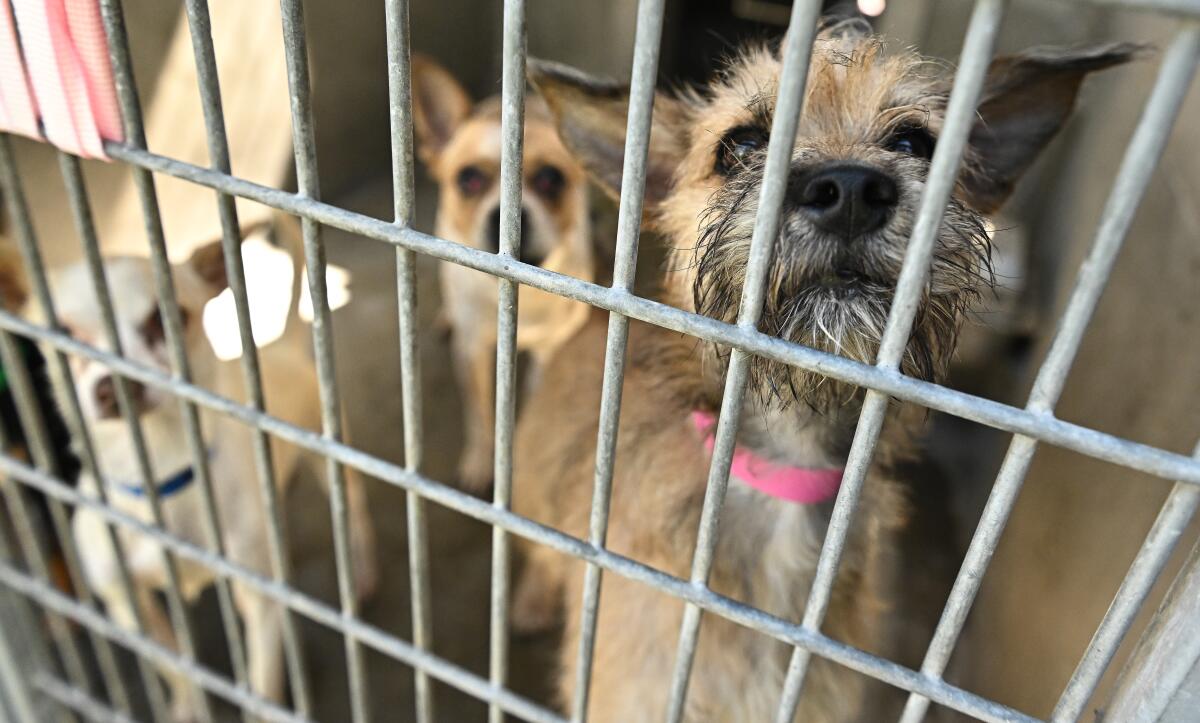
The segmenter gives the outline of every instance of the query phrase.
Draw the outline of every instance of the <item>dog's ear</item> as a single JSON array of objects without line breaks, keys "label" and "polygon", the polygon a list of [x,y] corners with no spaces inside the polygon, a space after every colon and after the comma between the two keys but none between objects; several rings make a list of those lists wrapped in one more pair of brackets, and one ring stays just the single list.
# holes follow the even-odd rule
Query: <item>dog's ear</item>
[{"label": "dog's ear", "polygon": [[410,60],[413,123],[419,157],[427,164],[433,163],[453,136],[458,127],[469,115],[473,104],[466,91],[445,68],[426,56],[414,52]]},{"label": "dog's ear", "polygon": [[963,172],[961,182],[969,204],[985,214],[998,209],[1008,197],[1021,174],[1030,166],[1040,152],[1063,126],[1073,109],[1078,92],[1085,77],[1090,73],[1127,62],[1145,50],[1141,45],[1115,43],[1079,48],[1039,48],[995,59],[989,67],[978,112],[978,119],[970,135],[972,163]]},{"label": "dog's ear", "polygon": [[[579,160],[592,178],[610,195],[619,199],[629,104],[629,87],[611,81],[594,78],[565,65],[531,59],[528,64],[528,78],[545,100],[555,118],[562,141]],[[646,173],[646,201],[648,209],[662,201],[669,193],[674,173],[686,151],[683,102],[662,93],[655,93],[651,138]]]},{"label": "dog's ear", "polygon": [[224,259],[222,246],[220,240],[214,240],[196,248],[185,263],[187,269],[203,290],[204,301],[219,295],[229,285]]}]

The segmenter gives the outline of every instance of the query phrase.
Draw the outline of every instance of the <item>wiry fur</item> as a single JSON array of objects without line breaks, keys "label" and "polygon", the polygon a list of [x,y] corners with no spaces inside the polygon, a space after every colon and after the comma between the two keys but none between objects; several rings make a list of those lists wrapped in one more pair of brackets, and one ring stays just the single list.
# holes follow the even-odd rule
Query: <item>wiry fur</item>
[{"label": "wiry fur", "polygon": [[[875,360],[928,169],[926,160],[885,152],[879,145],[901,126],[918,125],[939,131],[949,86],[932,65],[910,52],[887,55],[880,40],[843,34],[820,39],[810,75],[793,163],[799,167],[849,160],[878,167],[900,183],[901,200],[891,222],[877,232],[849,243],[815,229],[796,208],[785,205],[760,324],[763,332],[871,364]],[[686,223],[696,228],[694,244],[674,247],[671,268],[679,279],[670,285],[691,290],[691,305],[701,314],[733,323],[736,319],[759,200],[766,153],[763,149],[734,170],[726,182],[709,191],[701,209],[688,209],[687,216],[674,204],[663,210],[660,221],[682,235]],[[922,380],[940,378],[944,373],[966,310],[992,282],[989,239],[981,216],[956,198],[948,208],[934,246],[934,262],[900,370]],[[775,49],[764,45],[743,52],[710,88],[686,96],[684,108],[693,121],[693,145],[710,157],[723,132],[710,123],[713,115],[726,116],[725,125],[753,124],[769,130],[774,112],[774,84],[781,64]],[[751,367],[752,385],[763,399],[786,405],[799,401],[821,411],[850,403],[860,390],[813,373],[758,358]],[[707,170],[698,163],[682,167],[675,187],[694,189],[697,175]],[[852,264],[859,277],[850,285],[824,285],[845,264]],[[724,369],[719,351],[710,349],[718,374]],[[697,204],[699,188],[686,195]]]},{"label": "wiry fur", "polygon": [[[929,160],[894,144],[897,129],[917,127],[935,137],[941,132],[950,84],[942,68],[908,51],[892,53],[853,24],[824,31],[815,46],[788,184],[835,164],[855,164],[894,182],[897,192],[885,218],[869,230],[832,237],[794,187],[788,190],[774,247],[760,329],[786,339],[869,363],[874,363],[929,170]],[[707,87],[656,96],[647,175],[646,220],[673,244],[664,292],[672,304],[732,323],[738,314],[761,189],[766,144],[741,155],[738,167],[729,168],[720,143],[748,127],[764,135],[770,130],[781,63],[777,47],[763,43],[740,52]],[[1018,177],[1066,118],[1085,73],[1129,59],[1128,46],[1103,46],[1089,50],[1047,51],[998,60],[992,66],[963,174],[937,232],[932,263],[900,370],[919,379],[942,379],[967,308],[991,282],[990,250],[984,217],[1001,203]],[[728,350],[634,323],[618,432],[607,548],[680,578],[689,577],[710,459],[688,413],[720,408]],[[557,354],[518,427],[514,489],[516,510],[581,537],[587,534],[604,352],[604,318],[599,314]],[[894,632],[911,623],[887,612],[896,592],[898,537],[907,506],[893,463],[913,454],[920,409],[892,406],[848,536],[822,632],[841,641],[895,659]],[[709,585],[715,591],[786,619],[800,620],[814,573],[831,505],[796,505],[764,494],[733,479],[728,488]],[[683,603],[616,575],[607,574],[599,613],[589,720],[603,723],[662,719],[668,699]],[[777,464],[818,468],[844,465],[858,419],[862,390],[766,359],[754,361],[737,444]],[[704,616],[684,716],[689,723],[774,720],[791,649],[711,614]],[[533,62],[532,79],[557,118],[561,136],[594,178],[614,194],[618,191],[627,96],[621,88],[564,68]],[[563,703],[573,699],[581,617],[582,564],[563,565],[544,549],[530,548],[512,612],[517,626],[542,626],[565,606],[566,634],[561,654]],[[815,660],[807,677],[797,722],[893,719],[886,690],[828,662]]]}]

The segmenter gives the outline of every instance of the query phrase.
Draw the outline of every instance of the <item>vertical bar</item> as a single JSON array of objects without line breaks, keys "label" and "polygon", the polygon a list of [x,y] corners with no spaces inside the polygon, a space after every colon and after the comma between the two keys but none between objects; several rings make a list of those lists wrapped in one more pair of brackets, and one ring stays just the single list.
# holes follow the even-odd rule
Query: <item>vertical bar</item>
[{"label": "vertical bar", "polygon": [[[768,270],[772,259],[805,91],[817,21],[822,3],[816,0],[794,2],[785,41],[779,93],[772,125],[764,175],[737,322],[742,329],[756,330],[761,314]],[[727,489],[731,463],[747,385],[751,355],[735,348],[730,356],[690,578],[692,585],[706,587],[717,542],[721,508]],[[698,637],[701,614],[700,607],[690,603],[685,609],[678,646],[666,720],[676,723],[682,719]]]},{"label": "vertical bar", "polygon": [[[1200,60],[1200,24],[1192,23],[1178,34],[1165,55],[1163,64],[1142,116],[1127,149],[1109,198],[1092,248],[1081,269],[1052,345],[1036,377],[1026,409],[1038,413],[1051,415],[1081,341],[1159,158]],[[921,672],[931,676],[942,676],[1029,468],[1037,443],[1032,437],[1014,435],[924,660]],[[930,701],[913,693],[906,704],[901,723],[919,723]]]},{"label": "vertical bar", "polygon": [[[66,190],[72,218],[82,246],[94,293],[100,306],[104,332],[115,353],[119,354],[121,348],[112,303],[104,273],[95,226],[77,157],[59,153],[59,166]],[[143,485],[155,485],[142,428],[131,401],[125,377],[113,374],[121,413],[128,427]],[[133,585],[124,544],[108,524],[116,555],[122,590],[133,613],[134,627],[139,634],[146,635],[146,627]],[[151,665],[139,656],[138,667],[156,719],[166,721],[169,717],[160,682]],[[46,309],[54,309],[40,256],[30,255],[37,270],[35,287],[46,305]],[[103,504],[108,504],[107,484],[97,466],[97,497]],[[81,429],[86,430],[82,409],[74,398],[73,413]],[[174,598],[168,595],[168,602],[172,608],[173,620],[177,620]],[[27,233],[32,242],[32,226],[27,230],[17,235],[19,240]],[[74,381],[67,375],[64,382],[74,390]],[[22,202],[23,217],[28,223],[28,211]],[[71,374],[64,357],[60,363]],[[92,452],[90,459],[98,461]],[[168,552],[163,550],[164,561]]]},{"label": "vertical bar", "polygon": [[1125,723],[1154,723],[1158,721],[1183,721],[1195,717],[1197,696],[1200,692],[1200,602],[1200,544],[1196,544],[1134,652],[1122,674],[1112,698],[1104,711],[1103,719]]},{"label": "vertical bar", "polygon": [[[259,356],[254,339],[247,292],[246,277],[241,254],[241,233],[234,198],[218,191],[216,196],[222,232],[221,241],[228,282],[233,296],[242,351],[240,362],[248,402],[254,410],[265,411],[265,402]],[[194,54],[208,140],[208,147],[212,169],[228,174],[232,171],[207,0],[186,0],[185,4]],[[273,579],[286,584],[292,577],[290,559],[287,554],[285,526],[269,439],[263,430],[253,426],[250,431],[252,436],[257,477],[266,515],[268,551]],[[305,665],[294,613],[285,607],[282,612],[284,651],[296,710],[303,716],[310,715],[311,705]],[[235,660],[245,658],[237,654]]]},{"label": "vertical bar", "polygon": [[[304,198],[319,199],[319,184],[302,0],[280,0],[289,91],[298,192]],[[322,411],[323,438],[341,442],[343,431],[333,351],[333,330],[326,283],[326,260],[320,225],[306,216],[301,222],[309,289],[314,312],[313,339]],[[327,458],[327,472],[341,613],[348,618],[357,618],[357,604],[350,555],[344,469],[333,458]],[[363,651],[358,639],[346,632],[344,636],[353,719],[357,723],[366,723],[369,719]]]},{"label": "vertical bar", "polygon": [[[918,215],[907,250],[878,355],[877,368],[897,374],[928,277],[931,255],[947,203],[954,188],[956,176],[976,112],[1005,5],[1005,0],[980,0],[975,4],[964,42],[961,60],[948,105],[945,123],[931,164]],[[839,491],[819,559],[801,625],[815,632],[819,631],[828,606],[844,546],[889,403],[887,395],[870,389],[866,394]],[[812,653],[796,647],[786,678],[775,723],[790,723],[794,718]]]},{"label": "vertical bar", "polygon": [[[59,158],[75,224],[80,235],[90,279],[98,304],[106,338],[113,353],[123,357],[123,345],[119,335],[111,293],[107,280],[78,160],[68,154],[60,154]],[[130,393],[127,379],[117,374],[113,374],[119,409],[128,426],[144,491],[151,510],[154,526],[165,529],[163,513],[152,466],[141,423]],[[166,595],[172,623],[182,654],[195,661],[195,651],[191,626],[180,590],[178,564],[175,558],[163,547],[162,561],[166,575]],[[197,699],[200,703],[202,720],[212,720],[206,695],[197,687]],[[135,596],[131,601],[139,632],[146,631]],[[152,697],[156,686],[149,686]]]},{"label": "vertical bar", "polygon": [[[176,297],[153,178],[148,170],[133,169],[135,183],[141,202],[151,254],[151,265],[154,273],[157,301],[163,317],[166,340],[176,378],[190,383],[190,368],[183,341],[181,316]],[[145,150],[146,144],[139,100],[133,76],[126,35],[119,0],[104,0],[102,13],[109,44],[111,62],[128,145]],[[201,489],[204,506],[204,523],[210,545],[218,545],[221,538],[208,464],[208,456],[202,436],[198,411],[193,403],[181,399],[185,432],[193,459],[193,466]],[[243,646],[239,636],[226,580],[218,576],[217,583],[223,602],[221,608],[227,636],[234,632],[228,642],[236,660],[243,660]],[[189,631],[181,640],[181,646],[192,660],[192,644]],[[158,507],[157,490],[151,490],[149,496],[153,507]],[[201,690],[202,707],[207,709],[206,693]],[[203,710],[205,717],[211,717],[208,711]],[[169,571],[168,579],[175,574]]]},{"label": "vertical bar", "polygon": [[[498,253],[503,257],[515,258],[519,256],[521,229],[521,208],[526,50],[526,13],[524,0],[505,0],[503,14],[501,122],[500,215],[500,241]],[[494,486],[493,506],[507,510],[511,504],[513,431],[515,417],[516,344],[518,293],[517,283],[501,278],[498,293]],[[493,527],[491,599],[490,604],[490,683],[499,688],[506,684],[508,667],[508,643],[507,614],[511,564],[507,534],[501,527]],[[503,723],[504,713],[494,701],[489,708],[489,723]]]},{"label": "vertical bar", "polygon": [[[1136,616],[1200,505],[1200,491],[1195,486],[1177,483],[1162,508],[1111,604],[1053,711],[1050,720],[1056,722],[1078,720],[1133,623]],[[1200,458],[1200,443],[1194,455]],[[1194,624],[1200,626],[1200,618]]]},{"label": "vertical bar", "polygon": [[[52,614],[35,605],[30,598],[6,583],[0,591],[0,614],[6,623],[15,623],[10,627],[6,626],[2,633],[14,651],[20,651],[20,658],[12,661],[19,666],[14,672],[16,691],[13,704],[23,719],[27,713],[29,718],[21,723],[30,723],[47,719],[45,713],[50,706],[50,700],[33,700],[31,680],[34,674],[57,676],[50,649],[43,635],[42,616]],[[0,534],[0,558],[11,570],[19,568],[7,534]],[[62,710],[56,720],[74,720],[73,713]],[[0,447],[7,448],[7,439],[0,428]],[[20,487],[11,478],[4,481],[9,486]],[[16,513],[9,508],[10,516]]]},{"label": "vertical bar", "polygon": [[[17,651],[19,644],[10,639],[10,632],[15,633],[17,627],[12,618],[13,609],[8,600],[17,600],[17,594],[6,588],[0,591],[0,655],[0,719],[10,715],[14,723],[35,723],[37,720],[25,675],[30,666],[31,650],[24,650],[18,659]],[[7,541],[3,539],[4,535],[0,533],[0,559],[8,558]]]},{"label": "vertical bar", "polygon": [[[390,137],[395,225],[402,227],[411,227],[414,211],[413,121],[412,117],[409,4],[407,0],[388,0],[385,5],[385,21],[387,40]],[[415,474],[421,471],[423,441],[421,382],[416,335],[416,294],[415,257],[411,250],[397,247],[395,254],[399,328],[405,468]],[[432,624],[430,612],[428,537],[423,498],[410,490],[406,495],[413,643],[420,650],[429,650],[432,645]],[[415,668],[415,702],[418,723],[432,723],[434,716],[433,699],[429,675],[423,670]]]},{"label": "vertical bar", "polygon": [[[23,487],[6,479],[0,486],[10,513],[16,540],[29,570],[48,585],[53,585],[45,553],[30,522],[31,512],[25,499]],[[61,663],[71,684],[81,690],[91,690],[81,651],[66,620],[58,615],[47,613],[46,619]],[[0,358],[9,376],[16,376],[15,369],[23,369],[9,331],[0,332]],[[20,414],[22,427],[26,429],[26,437],[30,438],[38,432],[32,430],[25,414]],[[9,448],[7,436],[0,426],[0,448]]]},{"label": "vertical bar", "polygon": [[[9,140],[7,135],[0,137],[0,188],[15,229],[15,238],[31,283],[33,292],[47,324],[54,329],[59,326],[47,276]],[[62,389],[66,391],[65,400],[84,469],[97,481],[97,497],[101,503],[108,504],[107,490],[87,423],[80,405],[74,380],[66,355],[56,348],[47,360]],[[111,524],[104,527],[115,554],[122,591],[132,609],[138,632],[144,634],[123,543]],[[145,660],[139,658],[138,663],[143,685],[156,720],[165,720],[167,716],[162,690],[154,670]],[[78,188],[68,181],[68,198],[78,224],[80,198],[72,192]]]},{"label": "vertical bar", "polygon": [[[665,4],[664,0],[640,0],[638,11],[629,97],[629,103],[612,290],[623,293],[632,292],[635,275],[647,172],[647,162],[652,123],[652,114]],[[589,543],[601,549],[606,541],[622,394],[629,321],[627,316],[613,312],[609,318],[602,388],[592,504],[589,525]],[[602,577],[601,567],[589,562],[585,573],[579,650],[571,719],[575,723],[583,723],[587,716]]]}]

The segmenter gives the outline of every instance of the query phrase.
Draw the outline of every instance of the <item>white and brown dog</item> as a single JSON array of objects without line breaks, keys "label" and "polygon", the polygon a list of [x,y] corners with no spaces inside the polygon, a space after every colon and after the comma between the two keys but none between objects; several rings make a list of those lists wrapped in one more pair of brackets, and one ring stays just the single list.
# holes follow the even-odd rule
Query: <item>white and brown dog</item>
[{"label": "white and brown dog", "polygon": [[[271,574],[266,513],[259,490],[251,432],[244,423],[201,407],[200,417],[208,455],[208,465],[226,552],[230,560],[266,576]],[[168,533],[206,548],[202,490],[196,479],[180,402],[163,390],[126,380],[142,429]],[[70,358],[78,398],[97,451],[103,482],[84,472],[77,485],[82,494],[95,497],[97,486],[104,483],[111,506],[150,524],[153,519],[130,429],[121,414],[114,376],[104,364],[81,357]],[[246,399],[238,362],[217,360],[201,325],[203,306],[227,286],[220,244],[213,243],[198,249],[188,261],[173,268],[193,382],[228,399]],[[125,358],[169,374],[171,367],[150,264],[144,258],[116,257],[104,261]],[[234,603],[245,625],[249,680],[253,691],[275,702],[283,699],[284,687],[282,640],[283,609],[248,586],[233,582]],[[302,348],[280,342],[260,350],[268,413],[306,429],[321,429],[315,367]],[[123,589],[117,561],[103,517],[82,507],[72,519],[87,582],[103,600],[112,619],[130,629],[137,620]],[[138,610],[150,633],[166,646],[176,646],[171,625],[154,592],[167,586],[161,546],[149,538],[117,525],[136,589]],[[101,349],[111,349],[87,267],[80,263],[53,273],[51,281],[61,324],[74,338]],[[347,467],[352,558],[359,597],[368,596],[377,583],[374,535],[361,478]],[[285,488],[303,461],[316,461],[312,455],[272,437],[271,447],[277,484]],[[195,687],[177,670],[163,669],[171,692],[172,715],[180,722],[193,719]],[[192,601],[215,580],[212,569],[177,557],[182,595]],[[290,218],[276,221],[282,233],[296,232]],[[66,404],[64,389],[57,388],[60,405]]]},{"label": "white and brown dog", "polygon": [[[497,97],[474,104],[464,89],[445,69],[419,54],[412,59],[413,116],[420,157],[440,187],[436,235],[478,249],[497,252],[499,244],[499,171],[501,151],[500,103]],[[592,280],[594,268],[587,181],[584,172],[560,142],[550,115],[538,97],[527,98],[524,146],[520,257],[523,261],[585,280]],[[441,286],[444,318],[451,328],[454,360],[464,403],[465,448],[458,468],[462,483],[477,490],[491,482],[493,466],[494,390],[498,282],[495,277],[455,264],[441,265]],[[521,289],[518,310],[517,348],[530,356],[532,379],[551,356],[586,321],[587,309],[583,304],[532,289]]]},{"label": "white and brown dog", "polygon": [[[943,67],[907,51],[891,52],[865,29],[847,24],[822,33],[814,50],[760,327],[767,334],[873,364],[946,110],[950,84]],[[801,369],[759,358],[753,361],[710,584],[717,592],[789,620],[800,620],[864,396],[862,389]],[[647,220],[675,249],[665,287],[671,304],[730,323],[738,313],[780,76],[781,57],[775,46],[755,45],[740,53],[705,88],[655,97],[647,192]],[[991,65],[965,163],[934,247],[932,266],[900,368],[905,374],[930,381],[943,378],[964,315],[990,281],[990,242],[983,220],[1003,203],[1019,177],[1068,118],[1085,75],[1128,60],[1132,47],[1110,45],[1075,49],[1043,49],[998,59]],[[729,350],[636,322],[631,327],[613,486],[608,548],[686,580],[689,573],[705,493],[713,420],[720,407]],[[605,338],[603,315],[599,314],[552,359],[517,428],[515,503],[516,511],[584,538],[588,527]],[[913,455],[922,410],[896,403],[891,411],[851,529],[823,632],[854,646],[887,655],[898,625],[886,612],[896,598],[895,561],[907,502],[894,464]],[[589,719],[598,723],[656,720],[665,715],[684,603],[611,573],[605,580],[599,614]],[[703,619],[684,716],[691,723],[774,721],[789,658],[790,646],[710,614]],[[615,194],[620,181],[627,89],[560,66],[531,63],[531,78],[557,118],[562,138],[593,176]],[[555,606],[567,608],[560,692],[569,700],[580,634],[583,564],[535,547],[514,596],[514,624],[547,623]],[[863,708],[879,698],[856,673],[822,660],[812,665],[796,721],[812,722],[885,719]]]}]

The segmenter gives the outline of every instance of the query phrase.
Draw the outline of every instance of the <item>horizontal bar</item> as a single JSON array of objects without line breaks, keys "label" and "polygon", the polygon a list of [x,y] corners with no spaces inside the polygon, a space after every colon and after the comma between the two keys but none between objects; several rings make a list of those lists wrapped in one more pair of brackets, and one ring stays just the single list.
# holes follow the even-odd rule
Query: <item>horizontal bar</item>
[{"label": "horizontal bar", "polygon": [[1125,723],[1157,723],[1161,721],[1184,721],[1194,719],[1200,694],[1200,595],[1200,542],[1193,549],[1138,643],[1117,684],[1104,713],[1104,720]]},{"label": "horizontal bar", "polygon": [[[1091,248],[1079,269],[1070,297],[1058,322],[1054,338],[1036,374],[1026,407],[1032,413],[1052,413],[1065,384],[1071,367],[1146,190],[1190,86],[1200,54],[1200,24],[1191,23],[1179,32],[1164,56],[1163,62],[1111,189]],[[1010,443],[922,664],[923,673],[940,676],[946,667],[1026,477],[1036,449],[1036,442],[1027,436],[1015,436]],[[907,705],[900,723],[920,723],[928,703],[912,697]],[[1074,676],[1066,691],[1077,694],[1093,675],[1085,672],[1082,678]],[[1085,659],[1089,664],[1100,663],[1100,659],[1090,655]],[[1106,623],[1104,638],[1116,631]]]},{"label": "horizontal bar", "polygon": [[[1036,720],[1007,707],[847,645],[648,566],[566,534],[375,457],[187,383],[183,384],[160,372],[98,350],[60,334],[49,332],[0,312],[0,326],[106,364],[117,373],[174,394],[263,429],[295,445],[322,454],[388,483],[417,493],[438,504],[644,584],[787,643],[811,649],[816,654],[894,686],[919,693],[947,707],[990,721],[1032,721]],[[234,576],[272,598],[322,624],[355,635],[366,644],[411,666],[424,665],[433,676],[485,701],[502,694],[477,677],[357,620],[344,618],[341,613],[312,598],[84,496],[67,485],[0,454],[0,471],[55,497],[91,509],[104,518],[152,537],[179,555],[203,564],[220,574]],[[562,720],[558,718],[529,718],[529,714],[510,708],[512,713],[534,720]]]},{"label": "horizontal bar", "polygon": [[783,340],[754,330],[741,328],[657,302],[502,257],[341,208],[110,141],[104,147],[113,158],[233,194],[358,235],[397,245],[444,261],[448,261],[699,338],[821,374],[837,380],[884,392],[890,396],[998,429],[1029,436],[1059,447],[1162,478],[1200,485],[1200,463],[1190,457],[1126,439],[1058,419],[1047,413],[1035,413]]},{"label": "horizontal bar", "polygon": [[[736,321],[739,329],[757,331],[761,318],[792,162],[822,2],[818,0],[801,0],[793,4],[788,28],[781,51],[782,59],[778,92],[771,127],[762,179],[758,194],[758,204],[745,265]],[[736,441],[747,390],[752,356],[744,350],[734,349],[727,364],[692,560],[690,578],[694,585],[707,585],[716,552],[722,510],[727,492]],[[667,707],[666,723],[678,723],[682,720],[699,637],[701,614],[696,606],[686,606],[682,619]]]},{"label": "horizontal bar", "polygon": [[57,678],[44,674],[39,674],[32,682],[34,687],[55,702],[84,716],[86,720],[101,723],[139,723],[135,718],[115,710],[81,690]]},{"label": "horizontal bar", "polygon": [[[262,409],[265,403],[258,350],[255,343],[250,314],[245,272],[241,252],[242,235],[235,202],[232,196],[217,192],[217,210],[221,231],[220,239],[226,272],[226,280],[233,299],[241,351],[239,360],[245,397],[251,406]],[[211,167],[220,172],[231,173],[231,162],[208,4],[208,0],[185,0],[185,11],[192,44]],[[257,429],[252,435],[257,484],[265,515],[266,544],[270,568],[277,579],[288,580],[291,574],[280,511],[280,492],[276,482],[273,456],[266,435]],[[282,624],[283,648],[295,710],[302,715],[307,715],[311,708],[305,664],[295,624],[290,613],[284,613]],[[241,681],[245,660],[242,648],[231,649],[237,680]],[[217,588],[222,607],[228,606],[226,585]]]},{"label": "horizontal bar", "polygon": [[1096,5],[1120,7],[1146,12],[1154,12],[1200,18],[1200,0],[1083,0]]},{"label": "horizontal bar", "polygon": [[[355,641],[360,642],[413,667],[420,667],[431,675],[485,702],[494,701],[505,710],[533,723],[567,723],[563,719],[505,689],[498,689],[468,671],[396,638],[377,627],[371,626],[285,584],[274,581],[212,552],[83,495],[64,483],[4,455],[0,455],[0,470],[56,499],[92,510],[114,524],[120,524],[156,540],[182,557],[203,565],[220,574],[236,579],[277,602]],[[6,583],[0,574],[0,583]]]},{"label": "horizontal bar", "polygon": [[[27,607],[20,609],[14,604],[10,604],[10,599],[15,601],[18,596],[10,594],[0,594],[0,629],[0,717],[10,718],[17,723],[36,723],[35,709],[29,689],[28,678],[30,670],[34,668],[44,668],[48,662],[48,651],[39,650],[35,647],[40,639],[28,641],[29,647],[25,647],[28,633],[38,634],[37,625],[31,622]],[[25,628],[20,633],[16,628]]]},{"label": "horizontal bar", "polygon": [[45,607],[121,645],[137,655],[152,659],[157,664],[179,670],[200,687],[266,720],[288,723],[308,723],[309,719],[297,716],[273,703],[237,686],[212,670],[157,643],[119,627],[108,618],[51,587],[6,564],[0,564],[0,583]]},{"label": "horizontal bar", "polygon": [[[280,0],[284,54],[288,87],[296,184],[301,195],[314,200],[319,198],[319,177],[305,21],[303,0]],[[332,318],[326,278],[326,255],[320,224],[305,217],[301,224],[302,245],[313,317],[310,330],[315,362],[322,431],[325,437],[334,441],[343,440],[342,408],[336,372]],[[327,460],[325,477],[328,485],[328,501],[332,527],[334,565],[341,610],[346,617],[356,617],[359,612],[351,554],[345,470],[331,460]],[[354,723],[368,723],[370,719],[366,667],[361,647],[349,637],[344,642],[349,688],[351,719]]]},{"label": "horizontal bar", "polygon": [[[921,194],[919,210],[904,253],[903,262],[876,359],[877,368],[887,371],[899,371],[930,276],[932,255],[973,125],[1005,8],[1005,0],[977,0],[972,11],[938,143],[930,163],[927,181]],[[876,389],[865,394],[841,482],[830,517],[801,621],[808,629],[819,630],[823,624],[849,534],[891,401]],[[795,717],[811,657],[807,651],[796,649],[789,664],[775,722],[790,723]]]}]

